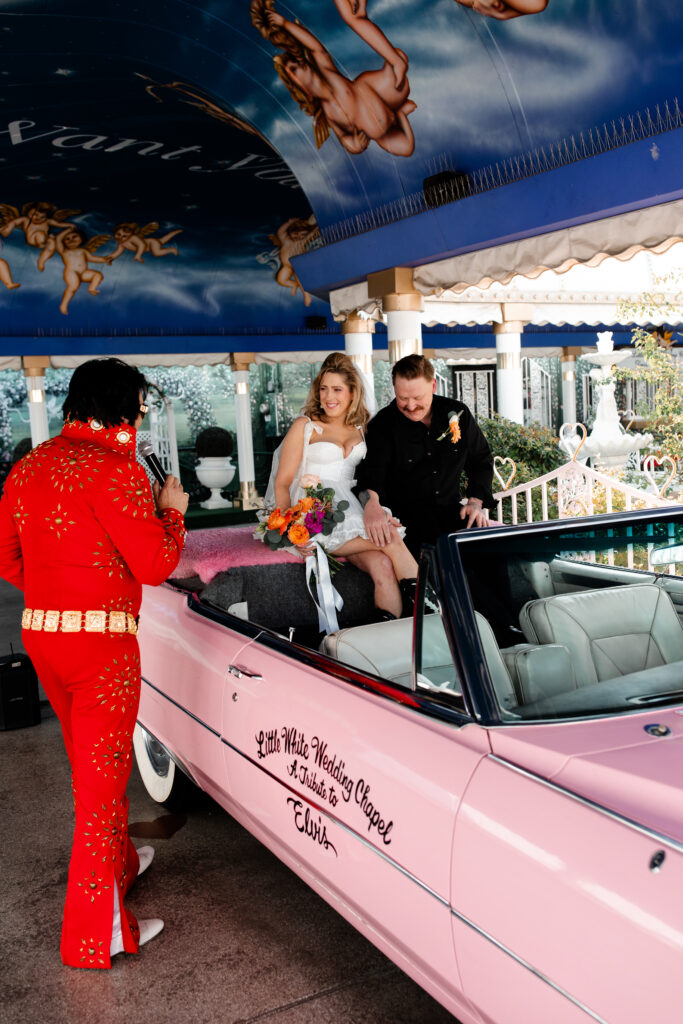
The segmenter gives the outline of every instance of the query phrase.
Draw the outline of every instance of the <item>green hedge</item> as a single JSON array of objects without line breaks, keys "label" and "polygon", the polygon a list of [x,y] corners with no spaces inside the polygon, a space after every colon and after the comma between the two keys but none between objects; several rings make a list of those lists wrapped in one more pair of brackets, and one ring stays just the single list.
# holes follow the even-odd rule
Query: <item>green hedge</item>
[{"label": "green hedge", "polygon": [[[493,456],[512,459],[516,466],[516,474],[510,486],[525,483],[552,471],[567,461],[567,455],[560,449],[558,439],[551,430],[537,425],[528,428],[496,415],[492,418],[479,420],[479,424],[490,445]],[[541,491],[533,494],[534,519],[541,519]],[[521,522],[526,516],[526,501],[522,497],[518,502],[518,512]],[[507,523],[511,522],[510,501],[505,503],[503,520]],[[504,480],[508,478],[508,466],[499,469]],[[501,489],[499,481],[494,477],[493,488],[494,492]],[[549,504],[553,497],[549,492]]]}]

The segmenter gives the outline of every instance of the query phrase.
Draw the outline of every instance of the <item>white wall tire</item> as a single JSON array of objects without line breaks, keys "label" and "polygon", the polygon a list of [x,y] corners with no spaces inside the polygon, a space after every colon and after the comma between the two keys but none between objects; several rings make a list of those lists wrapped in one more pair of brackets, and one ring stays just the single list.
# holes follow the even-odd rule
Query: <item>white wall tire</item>
[{"label": "white wall tire", "polygon": [[180,809],[189,803],[196,788],[189,778],[179,769],[164,746],[160,743],[137,722],[133,736],[133,746],[138,770],[144,787],[151,799],[172,809]]}]

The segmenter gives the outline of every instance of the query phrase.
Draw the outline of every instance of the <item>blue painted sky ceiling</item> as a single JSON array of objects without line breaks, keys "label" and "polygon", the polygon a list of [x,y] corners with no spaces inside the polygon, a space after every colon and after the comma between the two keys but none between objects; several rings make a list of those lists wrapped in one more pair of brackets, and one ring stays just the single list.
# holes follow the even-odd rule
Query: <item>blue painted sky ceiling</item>
[{"label": "blue painted sky ceiling", "polygon": [[[265,0],[147,0],[137,3],[28,0],[0,0],[0,336],[17,339],[45,334],[67,350],[70,338],[140,336],[144,338],[187,335],[212,337],[302,331],[330,312],[327,304],[306,290],[288,259],[303,243],[315,244],[317,226],[327,238],[339,222],[362,224],[374,209],[421,193],[425,177],[444,170],[464,175],[553,145],[629,115],[673,111],[681,83],[683,11],[678,0],[608,2],[596,0],[485,0],[490,17],[454,0],[358,0],[295,0],[287,4]],[[392,264],[380,241],[376,267]]]}]

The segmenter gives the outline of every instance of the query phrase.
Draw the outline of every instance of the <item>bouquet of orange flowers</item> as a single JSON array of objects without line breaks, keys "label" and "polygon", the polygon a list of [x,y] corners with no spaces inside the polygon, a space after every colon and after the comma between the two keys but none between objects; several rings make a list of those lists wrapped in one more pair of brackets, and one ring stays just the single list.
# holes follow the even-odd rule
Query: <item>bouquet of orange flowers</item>
[{"label": "bouquet of orange flowers", "polygon": [[[336,525],[344,521],[348,502],[344,500],[334,503],[334,490],[322,486],[319,478],[312,475],[307,475],[301,478],[301,483],[305,490],[305,495],[293,506],[283,511],[278,507],[261,513],[262,518],[253,534],[273,550],[289,547],[296,549],[305,548],[318,535],[329,536]],[[340,567],[339,563],[328,555],[331,569],[335,571]]]}]

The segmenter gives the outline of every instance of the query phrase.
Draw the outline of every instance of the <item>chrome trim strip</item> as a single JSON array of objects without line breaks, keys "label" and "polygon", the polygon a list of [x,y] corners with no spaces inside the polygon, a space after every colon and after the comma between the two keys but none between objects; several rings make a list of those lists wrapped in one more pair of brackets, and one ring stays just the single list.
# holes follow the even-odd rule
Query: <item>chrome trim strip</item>
[{"label": "chrome trim strip", "polygon": [[661,833],[601,804],[547,779],[527,769],[521,767],[495,754],[488,754],[488,758],[509,769],[568,797],[579,803],[592,809],[650,838],[679,852],[683,852],[683,843],[665,834]]},{"label": "chrome trim strip", "polygon": [[451,908],[451,913],[455,917],[512,959],[573,1004],[599,1024],[610,1024],[607,1020],[593,1011],[578,999],[572,995],[551,979],[541,972],[494,937],[468,919],[468,918]]},{"label": "chrome trim strip", "polygon": [[141,677],[141,681],[147,685],[153,690],[191,718],[197,723],[206,729],[219,739],[221,734],[203,721],[182,705],[169,696],[169,695],[157,687],[144,677]]}]

